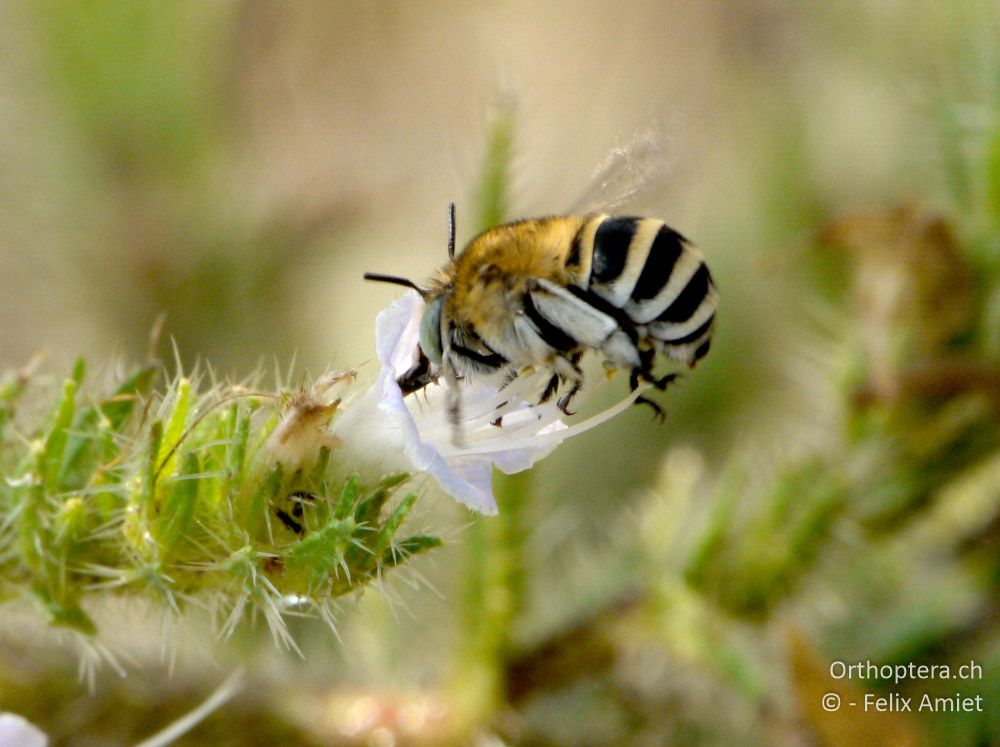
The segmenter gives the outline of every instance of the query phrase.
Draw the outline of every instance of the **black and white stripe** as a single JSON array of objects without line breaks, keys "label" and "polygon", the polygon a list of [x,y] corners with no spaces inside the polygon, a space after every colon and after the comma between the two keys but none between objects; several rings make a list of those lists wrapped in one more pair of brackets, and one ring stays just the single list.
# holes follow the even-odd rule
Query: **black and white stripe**
[{"label": "black and white stripe", "polygon": [[684,237],[661,221],[647,218],[598,216],[584,224],[574,241],[579,241],[580,247],[577,265],[579,289],[600,299],[613,309],[620,309],[623,315],[615,315],[622,329],[630,322],[638,337],[647,339],[673,359],[692,364],[707,352],[714,321],[717,295],[710,273],[700,252],[689,244]]},{"label": "black and white stripe", "polygon": [[477,374],[488,375],[496,372],[509,362],[506,358],[490,348],[473,332],[467,329],[463,330],[452,322],[449,326],[450,348],[450,353],[458,359],[460,367],[463,372],[470,371]]},{"label": "black and white stripe", "polygon": [[656,377],[653,372],[657,352],[691,367],[708,352],[714,323],[717,293],[702,255],[682,235],[657,219],[597,216],[585,222],[574,236],[567,254],[567,268],[575,277],[575,282],[565,287],[536,277],[522,299],[523,314],[514,320],[515,335],[532,360],[551,359],[559,377],[574,382],[572,391],[560,404],[565,406],[579,388],[580,376],[578,367],[565,365],[584,348],[598,349],[613,366],[630,369],[633,389],[643,380],[662,389],[674,376]]}]

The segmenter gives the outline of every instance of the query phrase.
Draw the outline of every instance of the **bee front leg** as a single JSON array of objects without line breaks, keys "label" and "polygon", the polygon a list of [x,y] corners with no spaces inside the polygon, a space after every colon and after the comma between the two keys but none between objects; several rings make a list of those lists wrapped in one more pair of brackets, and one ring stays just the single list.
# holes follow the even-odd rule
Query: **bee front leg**
[{"label": "bee front leg", "polygon": [[537,404],[544,404],[555,394],[559,387],[560,382],[560,378],[558,374],[553,374],[546,386]]},{"label": "bee front leg", "polygon": [[510,366],[503,375],[503,378],[498,387],[498,391],[502,391],[518,378],[518,371],[514,366]]}]

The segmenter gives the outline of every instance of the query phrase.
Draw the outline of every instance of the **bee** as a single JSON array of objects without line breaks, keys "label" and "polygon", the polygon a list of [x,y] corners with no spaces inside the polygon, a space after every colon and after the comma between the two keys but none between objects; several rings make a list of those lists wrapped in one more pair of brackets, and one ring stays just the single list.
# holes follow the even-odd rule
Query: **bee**
[{"label": "bee", "polygon": [[[442,376],[450,390],[449,412],[453,424],[459,423],[458,380],[496,377],[507,382],[524,372],[541,370],[551,374],[538,401],[545,402],[558,394],[557,405],[565,414],[585,381],[580,359],[589,349],[603,356],[606,369],[628,369],[632,391],[646,384],[663,390],[677,375],[656,376],[654,370],[660,357],[692,367],[709,352],[716,315],[717,291],[703,255],[678,232],[659,219],[605,214],[566,215],[521,220],[491,228],[474,237],[459,254],[455,255],[454,204],[449,207],[449,262],[422,287],[405,278],[367,272],[365,279],[405,285],[420,293],[426,304],[421,324],[418,363],[398,380],[404,394],[414,392]],[[652,400],[639,396],[635,402],[649,405],[662,418],[662,408]]]}]

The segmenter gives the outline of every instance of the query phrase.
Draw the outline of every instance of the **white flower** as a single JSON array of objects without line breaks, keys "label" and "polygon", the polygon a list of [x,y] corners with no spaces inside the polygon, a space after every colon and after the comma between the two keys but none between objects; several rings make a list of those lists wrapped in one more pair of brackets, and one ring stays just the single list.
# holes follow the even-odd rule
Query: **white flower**
[{"label": "white flower", "polygon": [[[461,428],[464,444],[458,448],[452,443],[453,429],[447,415],[445,385],[436,383],[404,398],[396,380],[411,369],[416,359],[423,302],[418,293],[409,291],[376,316],[376,348],[381,368],[374,386],[358,400],[346,404],[332,427],[346,449],[363,458],[379,455],[383,468],[430,473],[445,492],[470,508],[485,514],[497,514],[497,505],[491,489],[491,466],[511,475],[529,468],[569,437],[589,429],[626,409],[642,393],[639,389],[608,410],[569,427],[562,420],[553,400],[541,405],[535,403],[550,374],[545,372],[519,377],[502,389],[483,381],[461,381]],[[502,427],[492,424],[502,416]]]},{"label": "white flower", "polygon": [[47,747],[48,739],[45,733],[21,716],[8,712],[0,713],[0,747]]}]

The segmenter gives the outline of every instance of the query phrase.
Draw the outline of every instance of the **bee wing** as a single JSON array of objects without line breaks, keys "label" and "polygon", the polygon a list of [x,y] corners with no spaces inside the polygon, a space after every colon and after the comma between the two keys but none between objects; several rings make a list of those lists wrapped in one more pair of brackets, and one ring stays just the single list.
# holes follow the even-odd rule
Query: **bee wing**
[{"label": "bee wing", "polygon": [[[532,320],[543,340],[550,340],[559,333],[569,336],[574,341],[592,348],[600,349],[608,339],[619,328],[616,321],[564,288],[544,279],[537,278],[529,292],[530,300],[541,319],[536,317]],[[553,347],[561,347],[557,344],[548,343]],[[557,332],[546,326],[551,325]]]},{"label": "bee wing", "polygon": [[586,190],[568,212],[572,214],[614,213],[664,188],[672,165],[667,141],[662,130],[657,128],[646,128],[638,131],[626,142],[615,147],[594,172]]}]

